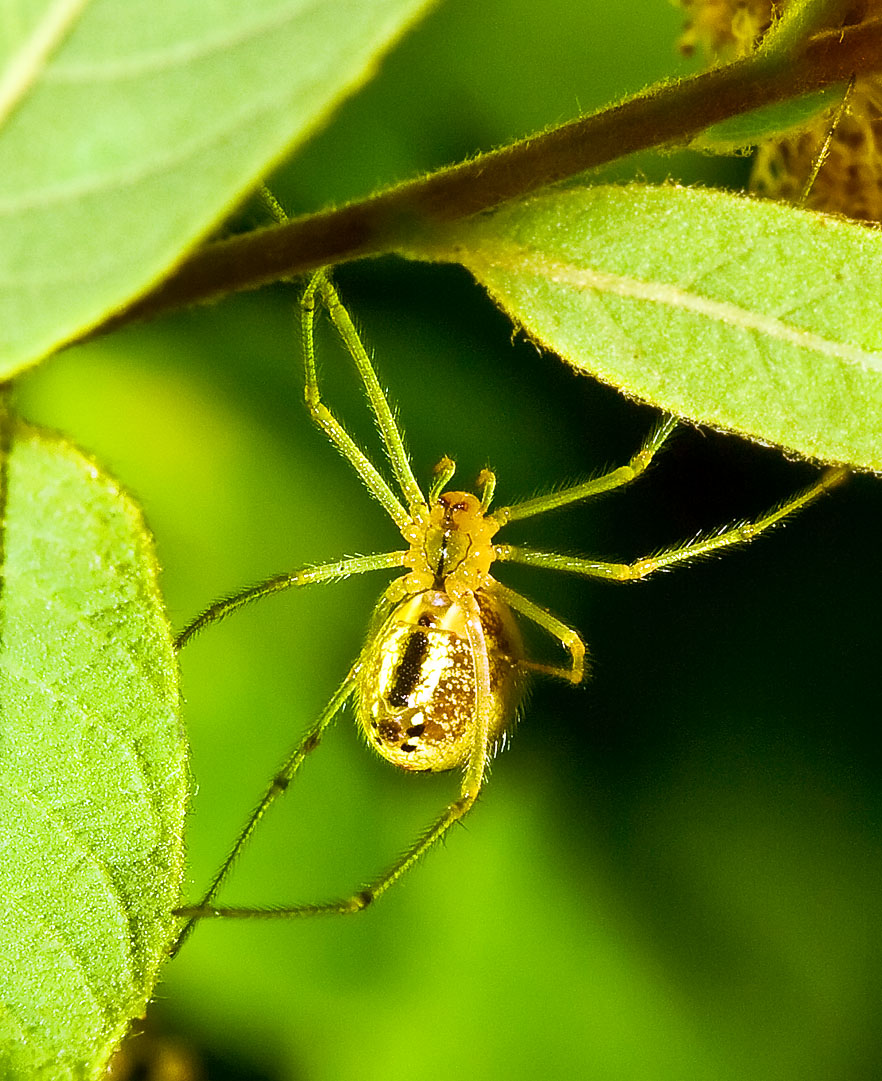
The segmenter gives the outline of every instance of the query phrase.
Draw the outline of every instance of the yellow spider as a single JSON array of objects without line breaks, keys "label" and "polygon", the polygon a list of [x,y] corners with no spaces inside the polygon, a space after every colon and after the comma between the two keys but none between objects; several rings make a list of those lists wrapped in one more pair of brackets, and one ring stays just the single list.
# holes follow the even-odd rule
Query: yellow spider
[{"label": "yellow spider", "polygon": [[[664,420],[627,464],[597,478],[509,506],[492,508],[496,477],[486,469],[478,476],[476,493],[448,489],[456,464],[446,457],[437,464],[426,496],[417,482],[401,435],[366,351],[334,287],[323,272],[317,272],[302,297],[306,404],[315,422],[348,461],[394,523],[407,546],[391,552],[350,558],[281,575],[213,604],[181,632],[176,643],[180,649],[199,631],[251,602],[280,591],[379,570],[403,570],[384,591],[373,614],[365,646],[328,705],[278,771],[201,900],[178,911],[188,919],[177,945],[202,917],[289,917],[359,911],[384,892],[473,806],[484,784],[489,756],[514,718],[529,671],[541,671],[577,684],[583,679],[585,648],[579,633],[492,576],[493,563],[508,561],[614,581],[638,580],[664,567],[752,539],[844,479],[845,469],[829,468],[811,486],[754,521],[732,525],[716,533],[627,564],[591,560],[499,543],[496,535],[509,523],[542,514],[626,485],[642,474],[675,426],[674,418]],[[318,746],[325,730],[351,697],[359,725],[367,741],[391,763],[409,771],[463,770],[459,795],[393,865],[368,885],[342,900],[267,908],[217,907],[215,897],[244,845],[271,804],[288,787],[306,756]],[[317,306],[324,305],[356,366],[380,432],[397,492],[357,445],[321,399],[315,365],[313,332]],[[526,660],[516,616],[532,621],[560,643],[569,655],[566,666],[550,666]]]}]

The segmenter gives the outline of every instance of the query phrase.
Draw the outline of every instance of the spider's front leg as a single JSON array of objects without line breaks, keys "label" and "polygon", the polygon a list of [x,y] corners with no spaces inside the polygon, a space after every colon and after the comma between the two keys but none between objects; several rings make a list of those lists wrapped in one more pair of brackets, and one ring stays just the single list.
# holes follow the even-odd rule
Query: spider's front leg
[{"label": "spider's front leg", "polygon": [[844,481],[850,472],[841,466],[824,471],[813,484],[753,521],[736,523],[719,532],[628,563],[614,563],[533,550],[521,546],[497,545],[497,559],[616,581],[631,581],[644,578],[663,568],[709,554],[717,550],[751,541],[761,533],[803,508],[828,490]]},{"label": "spider's front leg", "polygon": [[404,442],[370,359],[350,316],[325,272],[320,270],[313,275],[301,298],[302,337],[305,372],[305,402],[314,421],[352,465],[369,490],[400,528],[407,524],[409,514],[375,467],[322,400],[315,358],[314,332],[317,304],[323,304],[359,374],[386,450],[388,459],[407,506],[424,505],[425,499],[416,480]]},{"label": "spider's front leg", "polygon": [[574,504],[633,483],[647,470],[655,457],[677,426],[677,419],[671,415],[660,421],[628,463],[587,481],[511,505],[494,509],[491,516],[501,527],[513,521],[521,520]]},{"label": "spider's front leg", "polygon": [[337,580],[376,570],[402,567],[406,553],[401,551],[348,558],[332,563],[303,568],[297,571],[278,575],[215,602],[183,628],[174,639],[175,650],[179,651],[194,637],[205,628],[224,619],[241,608],[265,597],[294,588]]}]

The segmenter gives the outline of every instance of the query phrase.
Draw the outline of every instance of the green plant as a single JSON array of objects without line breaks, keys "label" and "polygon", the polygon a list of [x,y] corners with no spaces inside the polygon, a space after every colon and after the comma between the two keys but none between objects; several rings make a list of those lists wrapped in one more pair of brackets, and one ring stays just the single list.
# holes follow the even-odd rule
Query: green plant
[{"label": "green plant", "polygon": [[[435,146],[423,161],[410,157],[419,126],[398,143],[383,132],[391,108],[420,115],[415,103],[395,93],[394,70],[386,104],[368,91],[352,101],[332,161],[333,129],[285,166],[278,185],[289,208],[357,197],[353,208],[314,213],[283,230],[230,238],[183,261],[167,282],[116,323],[291,274],[321,262],[396,251],[420,260],[460,261],[477,273],[528,336],[583,367],[597,363],[597,372],[640,399],[822,460],[846,461],[863,468],[878,468],[878,235],[800,211],[671,186],[539,188],[627,151],[680,140],[746,108],[786,100],[794,92],[835,88],[873,53],[878,27],[859,27],[841,40],[797,37],[761,57],[664,89],[583,122],[583,127],[501,151],[497,166],[478,159],[457,173],[444,173],[363,199],[378,180],[385,184],[513,134],[465,134],[459,113],[454,117],[455,154]],[[3,371],[9,378],[63,341],[84,334],[175,264],[183,251],[227,215],[272,163],[312,133],[346,91],[358,84],[383,49],[423,4],[366,4],[359,18],[340,19],[335,3],[301,11],[295,4],[125,6],[110,3],[48,8],[56,12],[44,67],[37,45],[39,24],[6,37],[6,54],[14,66],[0,108],[4,223]],[[101,455],[143,498],[166,564],[165,582],[176,624],[222,590],[330,552],[374,546],[351,515],[324,526],[323,512],[349,504],[337,477],[316,483],[320,450],[292,423],[296,362],[288,293],[231,300],[225,307],[169,317],[72,350],[46,375],[29,380],[21,391],[22,407],[101,450]],[[219,633],[219,640],[187,660],[199,784],[207,796],[205,822],[232,837],[244,807],[227,805],[224,778],[231,759],[237,767],[241,801],[249,799],[291,735],[273,726],[297,725],[314,714],[340,667],[338,656],[353,652],[370,602],[340,601],[341,610],[324,612],[307,598]],[[590,470],[635,440],[622,407],[599,395],[616,424],[601,441],[602,408],[581,411],[596,431],[567,426],[565,400],[577,395],[567,376],[543,358],[540,382],[562,381],[541,424],[539,392],[516,393],[505,380],[473,382],[473,343],[462,369],[432,340],[443,333],[425,325],[418,336],[404,327],[404,311],[423,282],[434,308],[448,312],[451,289],[457,306],[478,305],[455,275],[414,268],[406,278],[380,265],[387,285],[373,300],[402,325],[370,329],[385,370],[401,354],[414,371],[395,373],[396,397],[415,396],[445,420],[415,436],[415,457],[424,463],[438,459],[433,431],[449,438],[451,416],[478,461],[484,442],[468,431],[470,409],[500,428],[486,443],[517,459],[520,443],[544,444],[533,454],[536,487],[565,473],[551,459],[565,450],[569,471]],[[691,1038],[688,1009],[664,995],[664,981],[652,976],[651,951],[633,950],[632,965],[618,965],[627,935],[623,927],[593,948],[577,937],[583,923],[616,909],[611,896],[628,882],[640,909],[639,865],[612,881],[591,878],[587,895],[604,901],[558,911],[556,934],[542,942],[544,971],[533,988],[521,986],[516,1016],[526,1019],[525,1003],[542,1013],[538,988],[568,969],[561,954],[568,948],[596,970],[599,959],[617,988],[641,972],[641,990],[613,1009],[590,1040],[577,1003],[551,1021],[552,1036],[538,1039],[552,1072],[571,1072],[579,1050],[607,1077],[619,1054],[645,1077],[640,1046],[672,1049],[653,1060],[653,1076],[682,1076],[689,1061],[723,1077],[730,1030],[709,1022],[714,1039]],[[351,1075],[364,1056],[388,1075],[449,1076],[430,1054],[421,1056],[395,1025],[367,1025],[356,1006],[372,995],[386,1001],[395,990],[364,974],[365,959],[385,943],[381,965],[393,964],[397,928],[408,910],[427,910],[406,899],[387,916],[364,916],[368,930],[299,930],[293,988],[310,987],[319,997],[302,1012],[294,1035],[263,1036],[287,1002],[267,1003],[264,989],[243,1042],[257,1053],[304,1058],[329,1076]],[[452,866],[420,872],[435,907],[405,937],[424,936],[422,968],[456,952],[471,932],[483,942],[469,952],[458,1003],[447,1005],[476,1049],[468,1012],[469,988],[476,989],[488,942],[512,935],[531,940],[530,913],[554,911],[554,892],[538,887],[516,907],[490,903],[495,874],[510,877],[507,860],[520,846],[547,880],[558,862],[511,801],[564,799],[569,768],[581,780],[602,768],[574,747],[550,790],[541,782],[552,768],[546,741],[534,745],[525,725],[511,769],[508,803],[498,784],[479,818],[501,827],[489,843],[462,854],[485,920],[459,925],[453,946],[424,923],[446,928],[457,911],[457,895],[438,890],[438,876],[456,879]],[[422,800],[437,802],[437,792],[411,794],[361,760],[325,783],[336,789],[345,773],[354,811],[340,811],[327,852],[296,867],[297,894],[311,890],[313,875],[340,873],[344,890],[355,864],[373,865],[423,817]],[[248,1008],[258,989],[274,985],[259,962],[273,962],[266,929],[203,928],[169,974],[195,1026],[208,1031],[213,1023],[198,1013],[210,985],[216,1007],[226,999]],[[855,936],[808,960],[802,954],[817,927],[808,911],[775,941],[800,977],[792,987],[776,968],[795,1028],[847,992],[858,962],[833,964],[857,952]],[[821,802],[807,795],[803,815],[794,815],[792,845],[811,844],[827,853],[825,881],[854,881],[860,895],[858,863],[872,867],[870,840],[856,841],[865,859],[846,861],[841,848],[850,827],[799,832]],[[623,821],[612,809],[649,807],[625,784],[630,800],[618,807],[611,774],[594,788],[594,807],[572,844],[610,872],[600,825]],[[801,879],[796,873],[774,890],[751,896],[756,868],[739,877],[738,845],[730,844],[731,874],[719,875],[747,912],[783,920],[777,904],[792,898],[798,911]],[[789,1069],[809,1077],[834,1058],[839,1041],[818,1039],[810,1052],[791,1040],[769,1049],[768,1077]],[[305,807],[326,806],[319,777],[289,814],[301,816],[299,830],[282,815],[267,847],[286,851],[323,834]],[[676,618],[678,703],[705,701],[684,667],[689,659],[704,672],[685,644],[684,615],[636,616],[638,627],[665,631]],[[680,832],[665,818],[665,827],[692,871],[709,874],[711,838],[699,828]],[[733,793],[745,782],[735,816],[764,828],[762,809],[774,788],[750,789],[751,769],[728,778]],[[442,46],[445,23],[481,17],[439,10],[410,43],[418,58]],[[841,541],[826,560],[814,554],[799,581],[809,600],[825,595],[819,564],[856,565]],[[243,703],[225,693],[244,638],[260,652]],[[266,748],[248,762],[222,725],[244,715],[254,729],[266,732]],[[244,874],[243,902],[270,896],[278,856]],[[707,831],[723,805],[713,793],[730,790],[716,767],[689,775],[715,782],[698,801]],[[363,807],[379,805],[385,813],[354,855],[336,849],[356,829]],[[849,656],[859,655],[864,636],[852,621],[816,648],[829,660],[848,642]],[[713,731],[722,740],[737,709],[709,682]],[[780,741],[758,739],[757,761],[776,761],[789,729],[775,709],[766,710]],[[811,680],[777,670],[795,712],[807,711]],[[426,1000],[415,968],[398,969],[408,1021],[413,1002]],[[197,832],[192,843],[195,880],[201,882],[214,858],[213,845]],[[330,1024],[344,1015],[357,1035],[352,1045],[328,1051]],[[757,622],[771,621],[782,637],[787,623],[767,584]],[[613,1017],[642,1034],[629,1054],[611,1037]],[[781,766],[786,799],[803,790],[796,758]],[[360,962],[328,957],[323,933],[348,943]],[[307,679],[299,665],[304,637],[322,642]],[[263,639],[262,621],[291,619],[292,651],[278,631]],[[495,964],[511,965],[513,986],[521,966],[540,963],[527,948]],[[673,887],[664,941],[683,966],[687,957],[675,949]],[[633,716],[636,699],[618,681],[615,710]],[[700,276],[710,286],[702,308],[682,286]],[[748,1001],[749,968],[740,977],[726,1002]],[[488,355],[507,328],[497,321],[480,339]],[[803,15],[830,18],[841,5],[800,5]],[[583,523],[568,544],[581,552],[595,546]],[[257,418],[246,421],[231,405],[237,398],[251,399]],[[512,123],[526,131],[557,116],[553,111]],[[652,296],[621,283],[647,280],[665,283]],[[668,603],[688,608],[684,575]],[[495,207],[502,197],[536,191],[531,201]],[[809,321],[795,334],[787,315],[800,308]],[[108,434],[105,413],[126,418],[116,435]],[[504,82],[490,50],[487,83]],[[496,1036],[481,1043],[481,1056],[499,1055]],[[329,1014],[319,1004],[324,980],[335,1006]],[[699,914],[704,936],[717,941],[705,908]],[[248,493],[252,505],[226,501],[230,490]],[[855,697],[843,713],[861,730]],[[175,559],[175,546],[194,549],[194,560]],[[727,619],[716,619],[716,641],[725,641]],[[515,413],[487,418],[503,400]],[[759,657],[743,653],[742,666],[761,668]],[[475,221],[462,221],[465,210],[487,210]],[[251,970],[231,959],[246,954],[255,960]],[[846,789],[847,765],[832,772]],[[778,495],[799,484],[788,473]],[[459,67],[442,70],[443,80],[455,81]],[[288,882],[276,882],[275,893],[292,895]],[[556,450],[549,434],[569,433]],[[674,171],[673,159],[662,159],[661,174]],[[653,696],[650,716],[666,715]],[[673,285],[662,273],[677,261]],[[726,598],[744,588],[730,579]],[[180,813],[180,787],[169,804]],[[488,912],[504,926],[487,929]]]}]

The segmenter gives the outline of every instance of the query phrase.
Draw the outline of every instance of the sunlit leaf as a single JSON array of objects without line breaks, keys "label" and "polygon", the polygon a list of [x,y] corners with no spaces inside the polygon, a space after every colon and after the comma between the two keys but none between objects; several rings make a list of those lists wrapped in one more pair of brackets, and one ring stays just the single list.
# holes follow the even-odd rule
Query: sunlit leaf
[{"label": "sunlit leaf", "polygon": [[315,130],[336,103],[369,75],[383,52],[427,5],[427,0],[374,0],[363,4],[340,0],[181,0],[40,0],[0,16],[0,278],[0,377],[12,373],[93,324],[158,279],[185,250],[206,234],[284,153]]},{"label": "sunlit leaf", "polygon": [[632,185],[558,190],[460,224],[408,250],[408,254],[460,262],[469,268],[526,334],[574,366],[680,417],[746,435],[807,457],[882,470],[882,310],[878,291],[882,273],[882,234],[863,226],[777,204],[709,190]]},{"label": "sunlit leaf", "polygon": [[182,828],[187,789],[186,749],[178,717],[177,665],[159,595],[153,545],[135,505],[95,464],[59,438],[18,424],[5,463],[3,592],[0,600],[0,895],[0,1074],[5,1080],[97,1078],[132,1018],[142,1015],[174,930],[173,907],[179,898],[183,861]]}]

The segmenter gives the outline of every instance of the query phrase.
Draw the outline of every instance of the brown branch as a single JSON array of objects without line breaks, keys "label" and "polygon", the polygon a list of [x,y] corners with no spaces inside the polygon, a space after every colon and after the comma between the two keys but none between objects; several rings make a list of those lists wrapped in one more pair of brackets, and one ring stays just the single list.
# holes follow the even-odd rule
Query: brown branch
[{"label": "brown branch", "polygon": [[161,285],[107,321],[99,331],[299,274],[318,266],[389,251],[440,224],[465,217],[640,150],[669,143],[683,143],[712,125],[733,116],[882,69],[882,18],[812,38],[800,54],[775,69],[759,55],[677,82],[660,84],[615,106],[465,162],[383,191],[368,199],[205,246],[185,259]]}]

